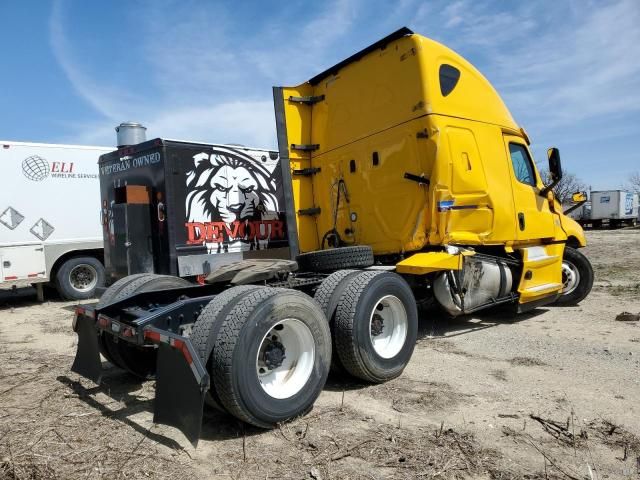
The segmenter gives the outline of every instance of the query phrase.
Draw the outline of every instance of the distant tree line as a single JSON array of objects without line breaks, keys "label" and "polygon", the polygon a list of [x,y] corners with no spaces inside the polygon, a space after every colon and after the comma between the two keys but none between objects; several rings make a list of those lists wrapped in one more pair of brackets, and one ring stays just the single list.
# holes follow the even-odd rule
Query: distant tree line
[{"label": "distant tree line", "polygon": [[632,189],[640,193],[640,171],[631,174],[630,178],[629,179],[629,185],[630,183]]},{"label": "distant tree line", "polygon": [[[587,190],[587,187],[582,180],[578,178],[575,174],[565,171],[560,181],[553,189],[554,194],[560,203],[570,203],[572,198],[572,194],[580,191],[583,192]],[[548,169],[542,168],[540,172],[541,178],[545,185],[552,183],[552,178]]]},{"label": "distant tree line", "polygon": [[[565,171],[561,180],[553,190],[556,197],[561,203],[571,203],[571,198],[573,193],[580,191],[584,192],[588,189],[587,185],[573,173]],[[640,171],[633,172],[627,180],[628,188],[629,189],[640,193]],[[540,174],[543,182],[546,186],[552,182],[551,175],[548,169],[544,168],[540,168]]]}]

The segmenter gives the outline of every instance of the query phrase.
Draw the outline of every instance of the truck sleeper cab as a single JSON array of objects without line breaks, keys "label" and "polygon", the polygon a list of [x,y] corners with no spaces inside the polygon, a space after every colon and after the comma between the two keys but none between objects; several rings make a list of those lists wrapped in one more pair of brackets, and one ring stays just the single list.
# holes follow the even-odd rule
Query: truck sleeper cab
[{"label": "truck sleeper cab", "polygon": [[[579,303],[590,291],[594,276],[588,260],[577,250],[586,244],[582,229],[563,213],[548,184],[543,186],[529,150],[529,141],[489,82],[468,62],[448,48],[403,28],[297,87],[274,87],[274,97],[288,246],[292,260],[246,259],[219,267],[208,275],[205,286],[189,286],[177,278],[143,274],[123,278],[109,288],[96,308],[80,307],[74,323],[80,339],[73,370],[99,381],[101,368],[98,350],[110,361],[141,377],[157,376],[156,420],[182,429],[192,441],[197,441],[205,401],[257,426],[268,427],[308,411],[321,390],[331,365],[367,382],[383,382],[399,376],[412,356],[418,328],[418,305],[435,303],[454,317],[504,303],[522,312],[558,300],[564,303]],[[563,176],[557,149],[549,149],[549,163],[555,182]]]}]

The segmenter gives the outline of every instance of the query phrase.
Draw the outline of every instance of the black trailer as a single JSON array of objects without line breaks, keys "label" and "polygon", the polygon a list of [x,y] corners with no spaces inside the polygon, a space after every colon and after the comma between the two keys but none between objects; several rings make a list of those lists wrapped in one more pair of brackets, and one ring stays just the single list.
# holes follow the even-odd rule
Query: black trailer
[{"label": "black trailer", "polygon": [[124,147],[100,157],[99,164],[107,285],[130,274],[155,273],[190,278],[207,275],[220,265],[249,258],[290,258],[282,172],[278,152],[235,146],[194,143],[157,138],[134,146]]}]

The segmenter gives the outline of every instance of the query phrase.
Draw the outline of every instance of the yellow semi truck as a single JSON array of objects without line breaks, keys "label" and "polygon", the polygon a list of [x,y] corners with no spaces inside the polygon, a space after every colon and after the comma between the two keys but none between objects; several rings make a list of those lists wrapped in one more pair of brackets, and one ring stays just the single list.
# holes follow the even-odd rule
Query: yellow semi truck
[{"label": "yellow semi truck", "polygon": [[[417,336],[419,304],[435,304],[452,317],[499,305],[512,306],[516,313],[554,302],[579,303],[589,292],[593,282],[593,269],[578,249],[586,245],[581,226],[563,214],[550,185],[543,185],[530,153],[528,135],[514,120],[494,88],[471,64],[447,47],[403,28],[297,87],[274,87],[274,98],[279,148],[281,205],[267,214],[283,223],[278,248],[269,250],[270,237],[265,229],[262,249],[248,248],[224,266],[224,252],[212,254],[219,267],[209,274],[204,285],[194,285],[180,278],[143,272],[120,280],[107,289],[97,306],[79,306],[73,325],[80,338],[73,370],[99,382],[102,368],[100,356],[140,377],[156,377],[155,421],[180,427],[191,440],[197,441],[205,402],[252,424],[267,427],[309,411],[323,387],[331,366],[368,382],[382,382],[399,376],[411,358]],[[215,158],[226,167],[212,176],[219,183],[251,168],[238,160]],[[168,201],[161,218],[175,228],[186,220]],[[557,148],[549,149],[549,167],[555,183],[563,176]],[[227,193],[231,184],[218,186]],[[134,156],[135,146],[125,152]]]}]

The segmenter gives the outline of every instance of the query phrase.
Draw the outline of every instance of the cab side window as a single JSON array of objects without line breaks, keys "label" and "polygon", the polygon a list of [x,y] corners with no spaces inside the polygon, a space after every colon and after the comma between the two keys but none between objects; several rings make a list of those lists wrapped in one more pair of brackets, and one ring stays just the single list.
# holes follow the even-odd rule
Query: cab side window
[{"label": "cab side window", "polygon": [[526,148],[523,145],[515,143],[509,143],[509,149],[515,175],[518,180],[522,183],[527,184],[532,186],[536,186],[536,179],[531,159]]}]

